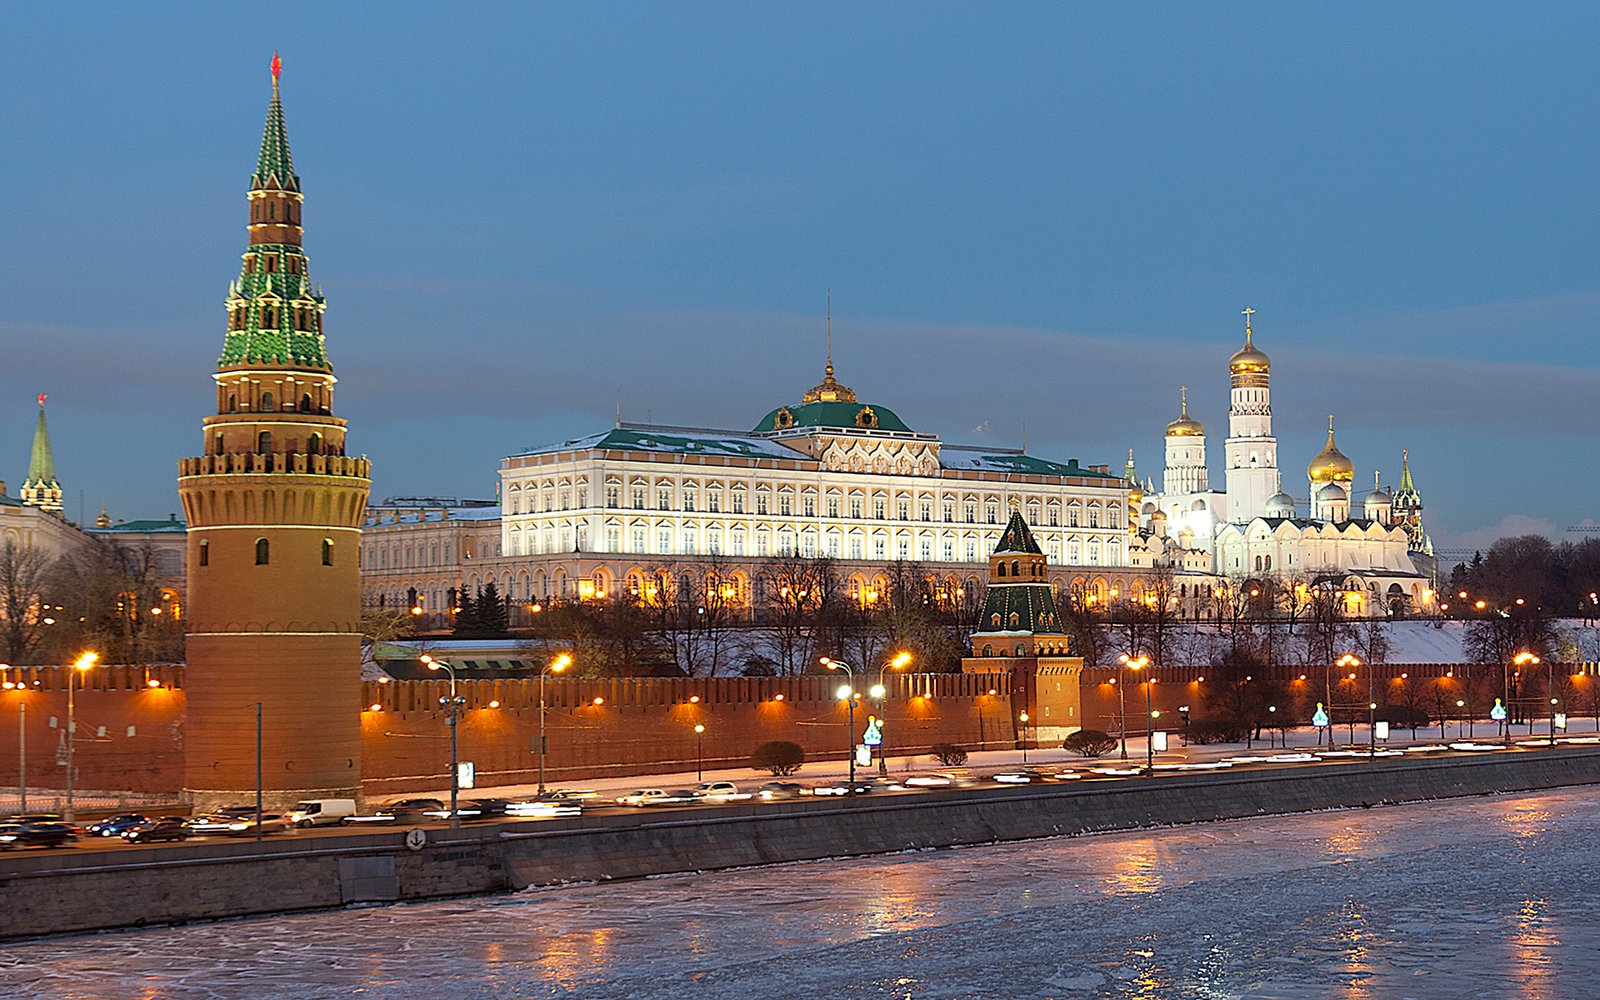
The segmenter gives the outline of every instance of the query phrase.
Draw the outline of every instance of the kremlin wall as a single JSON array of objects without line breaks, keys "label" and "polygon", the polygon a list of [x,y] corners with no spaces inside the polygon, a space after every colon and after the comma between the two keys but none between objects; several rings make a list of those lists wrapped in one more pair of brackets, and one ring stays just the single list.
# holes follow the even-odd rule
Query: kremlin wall
[{"label": "kremlin wall", "polygon": [[[695,771],[695,724],[705,725],[701,752],[706,769],[741,767],[757,745],[773,739],[801,743],[811,760],[842,758],[846,739],[845,709],[833,696],[838,677],[814,675],[790,678],[675,678],[553,679],[547,682],[548,784],[569,787],[597,777]],[[86,794],[123,791],[173,794],[183,788],[187,698],[182,667],[144,668],[113,666],[93,669],[77,694],[79,788]],[[886,734],[891,772],[940,768],[927,752],[936,743],[950,742],[971,750],[1016,748],[1020,712],[1037,721],[1051,696],[1030,693],[1026,671],[1012,674],[890,674]],[[448,786],[449,750],[447,719],[439,700],[449,691],[447,681],[364,682],[359,726],[363,795],[376,797],[442,789]],[[538,684],[531,680],[461,681],[460,760],[474,762],[481,789],[537,782]],[[29,786],[36,791],[63,787],[64,771],[54,760],[65,712],[64,668],[12,668],[6,675],[16,687],[0,691],[0,714],[12,721],[26,703]],[[1206,679],[1199,669],[1161,671],[1150,695],[1176,749],[1182,742],[1182,708],[1203,719]],[[1468,675],[1487,685],[1500,677],[1495,668],[1409,664],[1377,667],[1378,684],[1400,684],[1402,674],[1448,691],[1451,704]],[[1084,669],[1078,694],[1088,727],[1118,732],[1117,669]],[[1323,679],[1288,670],[1282,679],[1295,702],[1284,710],[1302,719]],[[230,743],[230,767],[254,769],[254,717]],[[1139,737],[1144,687],[1129,683],[1126,693],[1129,735]],[[1335,695],[1336,706],[1365,702],[1365,673],[1356,685],[1345,684]],[[18,745],[0,741],[0,774],[17,774]],[[1567,672],[1584,701],[1600,676]],[[262,723],[269,744],[274,727],[294,731],[299,722],[267,716]],[[1030,725],[1023,731],[1029,746],[1060,746]],[[856,709],[856,740],[872,708],[865,703]],[[270,762],[281,772],[296,768],[293,755]],[[1479,711],[1478,735],[1491,726]],[[764,772],[751,771],[751,781],[770,780]]]}]

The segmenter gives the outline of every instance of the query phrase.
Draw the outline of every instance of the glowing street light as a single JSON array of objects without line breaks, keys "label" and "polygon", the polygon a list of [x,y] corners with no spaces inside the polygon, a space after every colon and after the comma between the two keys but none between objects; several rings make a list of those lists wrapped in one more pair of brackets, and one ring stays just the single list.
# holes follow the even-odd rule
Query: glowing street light
[{"label": "glowing street light", "polygon": [[1120,756],[1125,762],[1128,758],[1126,734],[1125,687],[1125,682],[1122,682],[1121,669],[1125,667],[1137,671],[1149,664],[1149,658],[1142,655],[1133,659],[1125,653],[1119,655],[1119,683],[1117,684],[1119,705],[1119,724],[1121,747]]},{"label": "glowing street light", "polygon": [[697,781],[703,781],[703,758],[702,741],[705,728],[704,724],[696,724],[693,728],[696,738],[697,764]]},{"label": "glowing street light", "polygon": [[886,742],[882,731],[887,728],[887,688],[885,682],[885,673],[889,669],[901,670],[911,663],[913,658],[909,651],[900,651],[880,666],[878,683],[869,690],[869,695],[878,703],[879,733],[878,753],[880,777],[887,777],[886,754]]},{"label": "glowing street light", "polygon": [[463,700],[457,695],[455,673],[452,667],[443,661],[424,654],[420,659],[430,671],[445,670],[449,679],[449,695],[447,699],[439,699],[448,706],[448,724],[450,731],[451,749],[450,784],[450,811],[449,824],[452,829],[458,829],[460,824],[458,811],[459,775],[457,724],[458,709]]},{"label": "glowing street light", "polygon": [[842,662],[822,656],[819,661],[827,670],[843,670],[850,681],[836,689],[836,697],[847,703],[847,737],[848,783],[847,795],[855,795],[855,778],[856,758],[854,750],[855,735],[854,728],[854,710],[855,700],[853,684],[853,671],[850,666]]},{"label": "glowing street light", "polygon": [[[1530,651],[1525,650],[1515,653],[1510,662],[1518,667],[1535,666],[1542,662],[1538,656]],[[1510,697],[1510,665],[1505,665],[1503,669],[1504,691],[1505,703],[1509,707]],[[1511,741],[1509,720],[1504,726],[1503,742],[1509,747]],[[1530,717],[1530,731],[1531,729],[1531,715]]]},{"label": "glowing street light", "polygon": [[93,652],[84,652],[76,660],[68,677],[67,765],[66,799],[64,809],[64,819],[70,823],[74,818],[75,759],[75,713],[74,690],[77,676],[88,672],[99,659],[98,654]]},{"label": "glowing street light", "polygon": [[545,727],[546,712],[545,683],[546,676],[551,673],[560,673],[573,663],[570,653],[562,653],[541,670],[539,677],[539,732],[538,736],[539,748],[538,782],[537,795],[542,797],[546,794],[545,773],[547,742]]}]

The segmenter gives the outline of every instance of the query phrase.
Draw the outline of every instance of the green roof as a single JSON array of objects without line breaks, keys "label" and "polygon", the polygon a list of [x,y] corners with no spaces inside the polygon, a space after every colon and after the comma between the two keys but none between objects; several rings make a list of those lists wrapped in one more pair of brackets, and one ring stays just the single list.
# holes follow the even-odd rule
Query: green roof
[{"label": "green roof", "polygon": [[167,532],[172,533],[183,533],[187,531],[186,522],[170,518],[168,519],[151,519],[120,522],[105,528],[91,528],[86,530],[94,534],[147,534]]},{"label": "green roof", "polygon": [[1070,459],[1065,463],[1059,463],[1015,452],[971,454],[966,446],[945,445],[941,453],[941,464],[945,469],[1005,472],[1049,476],[1114,479],[1120,478],[1108,472],[1100,472],[1079,466],[1076,459]]},{"label": "green roof", "polygon": [[251,177],[251,190],[272,190],[299,191],[299,181],[294,172],[282,107],[275,77],[272,98],[270,102],[256,171]]},{"label": "green roof", "polygon": [[994,550],[994,554],[1022,553],[1027,554],[1042,554],[1042,550],[1033,536],[1020,511],[1014,509],[1009,521]]},{"label": "green roof", "polygon": [[809,460],[809,456],[783,445],[755,435],[735,432],[696,431],[674,428],[660,428],[637,425],[625,425],[600,433],[529,449],[523,454],[535,454],[577,450],[614,450],[687,454],[708,454],[746,457]]},{"label": "green roof", "polygon": [[[767,414],[753,430],[757,433],[762,433],[807,427],[880,429],[888,431],[911,432],[910,428],[891,410],[886,407],[850,401],[820,401],[778,408]],[[780,414],[788,414],[787,418],[780,418]]]},{"label": "green roof", "polygon": [[991,579],[985,593],[984,607],[977,628],[978,633],[1008,632],[1042,634],[1061,634],[1063,630],[1054,600],[1052,588],[1047,582],[1027,583],[1009,583]]},{"label": "green roof", "polygon": [[37,484],[53,484],[56,480],[52,449],[49,438],[44,407],[44,396],[39,397],[39,409],[33,441],[27,477],[27,482]]}]

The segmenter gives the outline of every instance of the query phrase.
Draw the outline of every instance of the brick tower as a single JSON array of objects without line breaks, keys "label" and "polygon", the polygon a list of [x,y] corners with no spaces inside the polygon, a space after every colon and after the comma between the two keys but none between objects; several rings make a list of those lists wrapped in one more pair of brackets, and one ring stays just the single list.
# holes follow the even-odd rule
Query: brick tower
[{"label": "brick tower", "polygon": [[332,415],[334,376],[324,350],[322,294],[312,286],[302,242],[300,182],[293,169],[279,94],[280,60],[273,56],[272,91],[259,158],[248,195],[250,236],[239,277],[229,288],[227,334],[215,373],[216,415],[204,418],[203,456],[180,460],[179,488],[188,521],[188,583],[186,793],[198,807],[253,800],[256,787],[256,716],[261,705],[263,795],[274,806],[312,796],[353,797],[360,787],[359,529],[369,489],[369,462],[345,455],[345,421]]}]

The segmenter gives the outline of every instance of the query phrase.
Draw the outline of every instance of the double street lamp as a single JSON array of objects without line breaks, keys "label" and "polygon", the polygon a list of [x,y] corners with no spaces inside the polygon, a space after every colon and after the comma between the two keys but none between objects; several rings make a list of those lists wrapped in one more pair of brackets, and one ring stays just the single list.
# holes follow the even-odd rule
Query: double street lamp
[{"label": "double street lamp", "polygon": [[445,662],[424,654],[420,659],[430,671],[445,670],[449,680],[449,694],[447,698],[441,698],[440,702],[447,705],[448,713],[447,718],[450,731],[450,807],[449,824],[452,829],[458,829],[460,825],[458,806],[459,785],[458,741],[457,737],[458,723],[458,708],[465,701],[456,694],[456,676],[452,667]]},{"label": "double street lamp", "polygon": [[[1539,665],[1542,661],[1540,657],[1530,651],[1525,650],[1516,653],[1511,662],[1519,667]],[[1511,674],[1510,667],[1506,666],[1503,671],[1505,704],[1509,711],[1511,700]],[[1504,742],[1508,747],[1511,743],[1510,721],[1508,717],[1504,726]],[[1554,718],[1553,713],[1551,719],[1552,742],[1553,744]],[[1530,732],[1532,724],[1530,712]]]},{"label": "double street lamp", "polygon": [[823,656],[819,661],[827,670],[843,670],[847,677],[847,683],[839,687],[836,692],[837,697],[847,703],[847,738],[848,784],[847,794],[855,795],[855,775],[856,761],[854,745],[854,708],[856,699],[853,684],[853,670],[849,665]]},{"label": "double street lamp", "polygon": [[562,672],[573,662],[569,653],[562,653],[541,670],[539,677],[539,685],[538,782],[537,795],[541,797],[546,794],[546,764],[547,742],[545,726],[546,713],[545,680],[549,674]]}]

